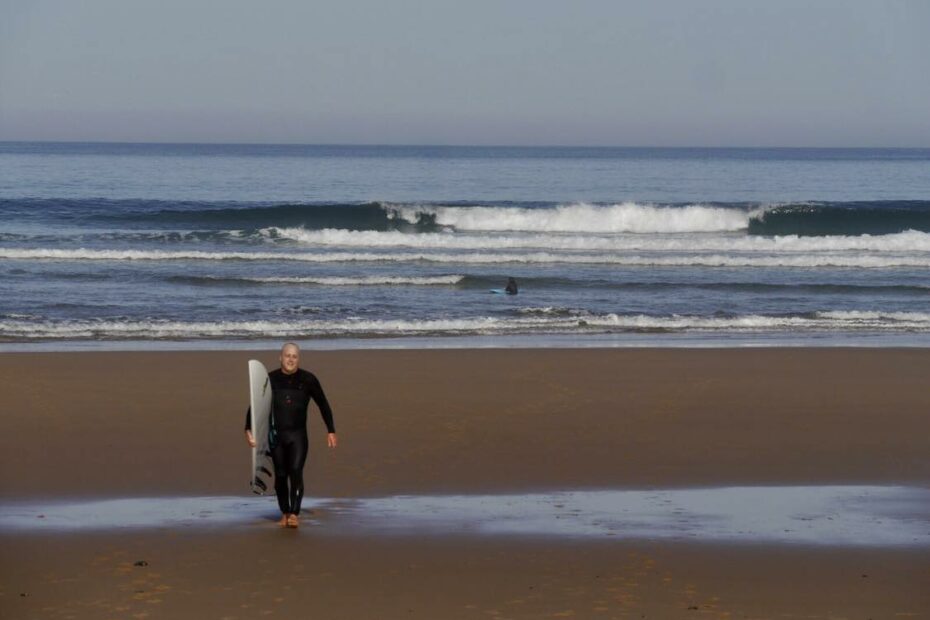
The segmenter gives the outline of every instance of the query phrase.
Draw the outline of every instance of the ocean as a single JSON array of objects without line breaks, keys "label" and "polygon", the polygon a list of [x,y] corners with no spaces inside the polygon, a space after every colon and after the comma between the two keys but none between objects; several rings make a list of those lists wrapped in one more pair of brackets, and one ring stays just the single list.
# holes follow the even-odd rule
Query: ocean
[{"label": "ocean", "polygon": [[[747,149],[439,147],[51,143],[0,143],[0,350],[259,347],[289,339],[320,348],[439,346],[929,346],[930,336],[930,149]],[[491,294],[513,277],[519,285],[518,295]]]}]

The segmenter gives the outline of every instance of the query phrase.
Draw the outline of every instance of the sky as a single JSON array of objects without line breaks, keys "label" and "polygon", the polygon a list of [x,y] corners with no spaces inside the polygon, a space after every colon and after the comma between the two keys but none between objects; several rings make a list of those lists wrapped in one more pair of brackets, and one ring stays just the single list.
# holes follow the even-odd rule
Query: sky
[{"label": "sky", "polygon": [[930,147],[930,3],[925,0],[661,0],[634,2],[615,0],[338,0],[214,0],[0,0],[0,140],[490,145]]}]

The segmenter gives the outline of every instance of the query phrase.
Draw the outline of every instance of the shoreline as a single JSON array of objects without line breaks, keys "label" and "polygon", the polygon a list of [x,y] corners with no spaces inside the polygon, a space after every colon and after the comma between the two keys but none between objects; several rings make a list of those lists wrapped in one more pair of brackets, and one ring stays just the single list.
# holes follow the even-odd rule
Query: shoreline
[{"label": "shoreline", "polygon": [[201,339],[185,340],[49,340],[0,342],[0,353],[89,352],[109,351],[122,352],[170,351],[183,352],[208,351],[250,351],[275,350],[284,341],[293,340],[306,350],[327,351],[493,349],[713,349],[719,350],[757,348],[788,349],[858,348],[869,349],[930,349],[930,334],[857,334],[845,333],[815,333],[789,337],[783,333],[756,333],[749,335],[727,334],[602,334],[582,336],[575,334],[523,335],[409,336],[360,338],[287,338],[244,340]]}]

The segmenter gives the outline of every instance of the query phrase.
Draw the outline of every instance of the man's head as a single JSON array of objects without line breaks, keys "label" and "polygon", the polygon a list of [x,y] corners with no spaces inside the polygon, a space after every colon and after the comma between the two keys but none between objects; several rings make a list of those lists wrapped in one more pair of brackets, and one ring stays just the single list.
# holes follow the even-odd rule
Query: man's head
[{"label": "man's head", "polygon": [[291,342],[283,344],[280,355],[280,362],[282,371],[286,374],[292,374],[297,371],[299,364],[300,351],[298,345]]}]

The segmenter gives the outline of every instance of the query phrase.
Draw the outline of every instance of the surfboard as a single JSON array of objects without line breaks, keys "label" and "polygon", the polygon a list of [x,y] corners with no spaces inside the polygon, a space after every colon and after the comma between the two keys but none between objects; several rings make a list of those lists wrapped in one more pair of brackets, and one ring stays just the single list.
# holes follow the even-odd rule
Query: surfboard
[{"label": "surfboard", "polygon": [[493,294],[506,294],[506,290],[504,289],[490,289],[489,292]]},{"label": "surfboard", "polygon": [[269,443],[269,427],[272,402],[272,393],[267,368],[258,360],[249,360],[248,364],[249,374],[251,418],[251,428],[256,444],[252,451],[252,475],[250,481],[251,492],[261,495],[272,488],[273,468]]}]

